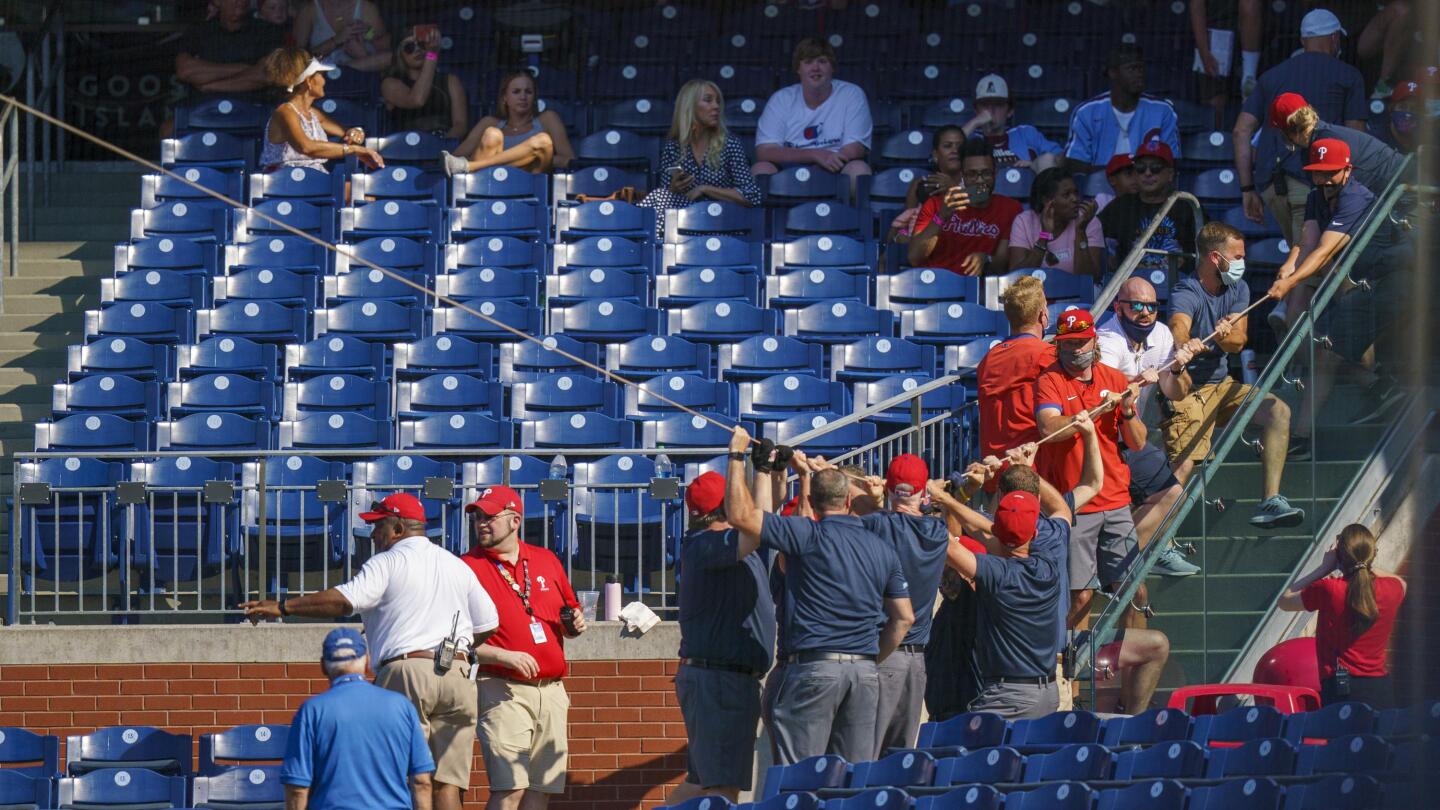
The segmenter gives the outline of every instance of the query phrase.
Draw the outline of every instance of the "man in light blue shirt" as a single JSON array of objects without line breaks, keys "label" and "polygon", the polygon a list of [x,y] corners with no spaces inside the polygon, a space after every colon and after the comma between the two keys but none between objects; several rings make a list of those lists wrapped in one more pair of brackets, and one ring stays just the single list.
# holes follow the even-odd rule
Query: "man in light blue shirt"
[{"label": "man in light blue shirt", "polygon": [[975,105],[978,114],[961,128],[966,137],[984,137],[993,147],[996,166],[1001,168],[1012,167],[1030,168],[1037,174],[1059,162],[1061,146],[1051,141],[1033,126],[1026,124],[1011,125],[1014,108],[1005,79],[997,74],[990,74],[981,78],[976,86]]},{"label": "man in light blue shirt", "polygon": [[344,627],[333,630],[324,639],[321,664],[332,685],[327,691],[306,700],[295,714],[281,771],[287,810],[349,810],[362,807],[374,810],[431,810],[431,774],[436,768],[414,707],[403,694],[374,686],[365,680],[367,642],[357,629]]},{"label": "man in light blue shirt", "polygon": [[1071,173],[1088,173],[1102,169],[1115,154],[1134,154],[1141,145],[1157,138],[1168,146],[1175,160],[1181,157],[1177,117],[1169,101],[1144,94],[1145,64],[1141,50],[1134,44],[1120,44],[1109,52],[1107,70],[1111,85],[1111,90],[1092,98],[1077,107],[1071,117],[1069,139],[1064,149]]}]

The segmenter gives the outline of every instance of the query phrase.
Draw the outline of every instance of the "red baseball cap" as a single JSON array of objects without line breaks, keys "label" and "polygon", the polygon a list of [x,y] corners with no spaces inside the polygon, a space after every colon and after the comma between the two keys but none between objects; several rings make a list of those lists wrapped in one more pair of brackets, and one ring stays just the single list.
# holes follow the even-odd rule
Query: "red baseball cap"
[{"label": "red baseball cap", "polygon": [[1405,81],[1398,84],[1394,87],[1390,96],[1389,100],[1392,105],[1405,100],[1415,95],[1419,92],[1419,83],[1415,81]]},{"label": "red baseball cap", "polygon": [[1105,167],[1105,175],[1108,177],[1120,171],[1133,167],[1134,161],[1130,155],[1122,154],[1117,154],[1110,158]]},{"label": "red baseball cap", "polygon": [[992,525],[992,530],[996,538],[1006,546],[1014,548],[1026,545],[1035,537],[1040,513],[1040,504],[1037,496],[1031,493],[1022,491],[1012,491],[1000,499]]},{"label": "red baseball cap", "polygon": [[482,490],[478,499],[464,508],[467,513],[479,511],[491,517],[508,510],[523,516],[523,498],[514,490],[505,486],[494,486]]},{"label": "red baseball cap", "polygon": [[1344,141],[1332,138],[1327,138],[1318,140],[1311,144],[1309,156],[1311,162],[1302,167],[1304,171],[1337,171],[1351,166],[1350,157],[1350,148]]},{"label": "red baseball cap", "polygon": [[962,535],[957,538],[959,543],[968,550],[977,555],[987,554],[988,552],[985,546],[978,541],[968,536]]},{"label": "red baseball cap", "polygon": [[697,517],[710,514],[720,508],[724,504],[726,485],[726,478],[715,471],[708,471],[695,478],[686,489],[685,500],[690,516]]},{"label": "red baseball cap", "polygon": [[1276,96],[1270,105],[1269,116],[1269,121],[1271,128],[1284,129],[1290,116],[1301,108],[1309,106],[1307,101],[1300,94],[1288,92]]},{"label": "red baseball cap", "polygon": [[1056,340],[1085,340],[1095,338],[1096,334],[1094,319],[1087,309],[1076,308],[1062,312],[1058,317]]},{"label": "red baseball cap", "polygon": [[424,521],[426,519],[423,505],[416,496],[406,493],[394,493],[377,502],[373,502],[370,511],[360,513],[359,517],[367,523],[373,523],[387,517],[395,517],[403,519]]},{"label": "red baseball cap", "polygon": [[1169,146],[1162,141],[1156,139],[1145,142],[1137,149],[1132,162],[1142,157],[1153,157],[1161,160],[1168,166],[1173,168],[1175,164],[1173,152]]},{"label": "red baseball cap", "polygon": [[[903,495],[911,495],[925,491],[929,475],[928,466],[925,461],[916,455],[907,453],[896,457],[889,464],[886,475],[886,490]],[[909,490],[904,492],[899,491],[902,486]]]}]

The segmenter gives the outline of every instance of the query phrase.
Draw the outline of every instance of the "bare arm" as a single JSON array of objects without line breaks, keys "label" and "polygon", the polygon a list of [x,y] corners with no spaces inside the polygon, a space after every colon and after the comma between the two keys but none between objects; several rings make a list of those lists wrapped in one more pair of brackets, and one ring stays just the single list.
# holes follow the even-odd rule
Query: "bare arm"
[{"label": "bare arm", "polygon": [[[1305,279],[1323,271],[1350,241],[1350,235],[1340,232],[1327,230],[1319,235],[1315,248],[1304,255],[1294,273],[1286,279],[1290,289]],[[1311,224],[1307,221],[1307,231]]]},{"label": "bare arm", "polygon": [[432,780],[430,772],[413,775],[410,780],[410,788],[414,810],[432,810]]},{"label": "bare arm", "polygon": [[305,133],[297,113],[287,105],[281,105],[273,119],[272,130],[277,128],[282,139],[307,157],[330,159],[341,159],[351,150],[345,144],[332,143],[327,140],[313,140]]},{"label": "bare arm", "polygon": [[[954,533],[980,538],[991,534],[992,522],[983,515],[944,491],[944,482],[936,480],[928,483],[927,490],[930,495],[932,504],[942,509],[946,516],[947,528]],[[982,474],[976,468],[984,469],[984,465],[977,463],[971,465],[970,471],[974,471],[978,475]]]},{"label": "bare arm", "polygon": [[923,224],[923,229],[911,235],[907,248],[907,254],[909,262],[912,266],[924,266],[926,261],[933,252],[938,242],[941,229],[937,223],[932,220]]},{"label": "bare arm", "polygon": [[952,540],[947,550],[947,566],[953,569],[968,581],[973,582],[976,574],[977,564],[975,554],[957,541]]},{"label": "bare arm", "polygon": [[[742,558],[759,547],[761,529],[763,525],[763,512],[757,508],[746,481],[746,461],[732,457],[728,462],[725,503],[727,521],[741,533],[738,556]],[[751,439],[745,429],[737,427],[732,435],[730,450],[734,454],[748,451]]]},{"label": "bare arm", "polygon": [[284,785],[285,799],[285,806],[286,810],[307,810],[308,804],[309,788],[292,785]]},{"label": "bare arm", "polygon": [[1080,481],[1072,491],[1071,496],[1076,511],[1080,510],[1100,492],[1104,482],[1104,470],[1097,432],[1093,422],[1085,411],[1075,418],[1083,438],[1084,458]]},{"label": "bare arm", "polygon": [[1305,610],[1302,597],[1303,590],[1311,584],[1328,576],[1337,569],[1336,549],[1332,546],[1325,554],[1316,568],[1296,579],[1286,590],[1279,599],[1277,606],[1282,610],[1293,612],[1301,612]]},{"label": "bare arm", "polygon": [[880,633],[877,662],[883,661],[897,649],[915,620],[911,601],[907,596],[898,598],[885,598],[884,609],[886,616],[886,622]]},{"label": "bare arm", "polygon": [[[437,61],[426,59],[422,64],[419,75],[413,84],[408,86],[400,79],[392,76],[384,79],[381,86],[382,98],[391,109],[418,109],[426,103],[432,90],[437,67]],[[452,111],[455,106],[452,101]]]},{"label": "bare arm", "polygon": [[777,164],[802,163],[812,164],[818,162],[816,153],[824,150],[817,150],[789,147],[785,147],[778,144],[768,143],[756,145],[755,154],[757,161],[764,161]]},{"label": "bare arm", "polygon": [[574,150],[568,138],[564,124],[557,113],[551,110],[540,113],[539,120],[542,128],[551,138],[553,145],[553,168],[562,169],[566,168],[575,157]]},{"label": "bare arm", "polygon": [[[286,603],[286,615],[313,618],[338,618],[353,615],[355,610],[348,600],[335,587],[320,592],[288,599]],[[253,623],[257,623],[263,619],[277,619],[282,617],[277,600],[259,600],[242,603],[239,606]]]},{"label": "bare arm", "polygon": [[1238,179],[1242,186],[1251,185],[1253,181],[1253,169],[1254,151],[1251,140],[1260,122],[1251,113],[1241,111],[1232,130],[1232,145]]},{"label": "bare arm", "polygon": [[176,56],[175,72],[178,79],[187,84],[198,87],[214,82],[233,78],[255,67],[245,63],[216,63],[207,61],[190,54],[183,53]]},{"label": "bare arm", "polygon": [[866,146],[858,142],[854,142],[844,145],[837,153],[847,161],[859,160],[864,158],[867,152]]}]

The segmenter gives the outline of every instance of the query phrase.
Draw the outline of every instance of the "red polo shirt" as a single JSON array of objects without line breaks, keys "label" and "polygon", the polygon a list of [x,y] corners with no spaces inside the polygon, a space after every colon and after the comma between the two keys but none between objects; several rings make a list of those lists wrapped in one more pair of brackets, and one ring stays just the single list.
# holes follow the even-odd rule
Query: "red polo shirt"
[{"label": "red polo shirt", "polygon": [[[1039,438],[1036,422],[1034,402],[1035,383],[1040,373],[1056,361],[1055,345],[1030,334],[1022,333],[1008,338],[989,350],[977,368],[977,385],[981,458],[992,455],[1003,458],[1009,449]],[[995,492],[996,480],[992,478],[986,484],[986,492]]]},{"label": "red polo shirt", "polygon": [[[480,583],[495,604],[500,620],[499,627],[486,643],[506,650],[531,654],[538,666],[538,679],[543,680],[563,677],[568,672],[563,647],[564,632],[558,612],[565,606],[580,607],[559,559],[549,550],[521,542],[516,562],[513,566],[498,556],[476,546],[460,557],[474,571]],[[509,572],[516,584],[524,591],[528,565],[530,606],[543,628],[546,642],[537,644],[530,628],[531,616],[526,613],[523,602],[500,572],[500,565]],[[519,680],[519,673],[506,667],[484,667],[481,672]]]},{"label": "red polo shirt", "polygon": [[1375,623],[1357,638],[1352,634],[1351,617],[1346,602],[1348,583],[1344,578],[1331,577],[1315,581],[1300,592],[1305,610],[1318,612],[1316,639],[1318,664],[1321,679],[1333,677],[1337,660],[1343,663],[1352,675],[1359,677],[1381,677],[1388,674],[1387,649],[1398,612],[1405,595],[1405,589],[1398,577],[1376,577],[1374,594],[1379,613]]},{"label": "red polo shirt", "polygon": [[[1035,411],[1058,408],[1064,416],[1069,417],[1098,406],[1109,392],[1123,392],[1128,384],[1125,374],[1110,366],[1096,361],[1089,381],[1071,377],[1057,362],[1040,374],[1036,384]],[[1129,507],[1131,503],[1129,494],[1130,470],[1121,458],[1118,445],[1119,413],[1118,407],[1095,420],[1104,469],[1104,481],[1100,492],[1079,513],[1087,514]],[[1041,445],[1036,458],[1036,471],[1062,494],[1071,491],[1080,481],[1084,460],[1084,449],[1081,437],[1076,434],[1067,439]]]}]

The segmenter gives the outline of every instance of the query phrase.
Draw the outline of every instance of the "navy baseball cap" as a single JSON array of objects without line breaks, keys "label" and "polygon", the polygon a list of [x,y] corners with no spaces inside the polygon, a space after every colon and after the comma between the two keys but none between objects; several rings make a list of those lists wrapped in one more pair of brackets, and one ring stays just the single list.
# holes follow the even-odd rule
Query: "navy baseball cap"
[{"label": "navy baseball cap", "polygon": [[350,627],[341,627],[330,631],[325,637],[322,648],[322,660],[331,663],[351,660],[365,656],[367,652],[367,646],[364,638],[360,631]]}]

